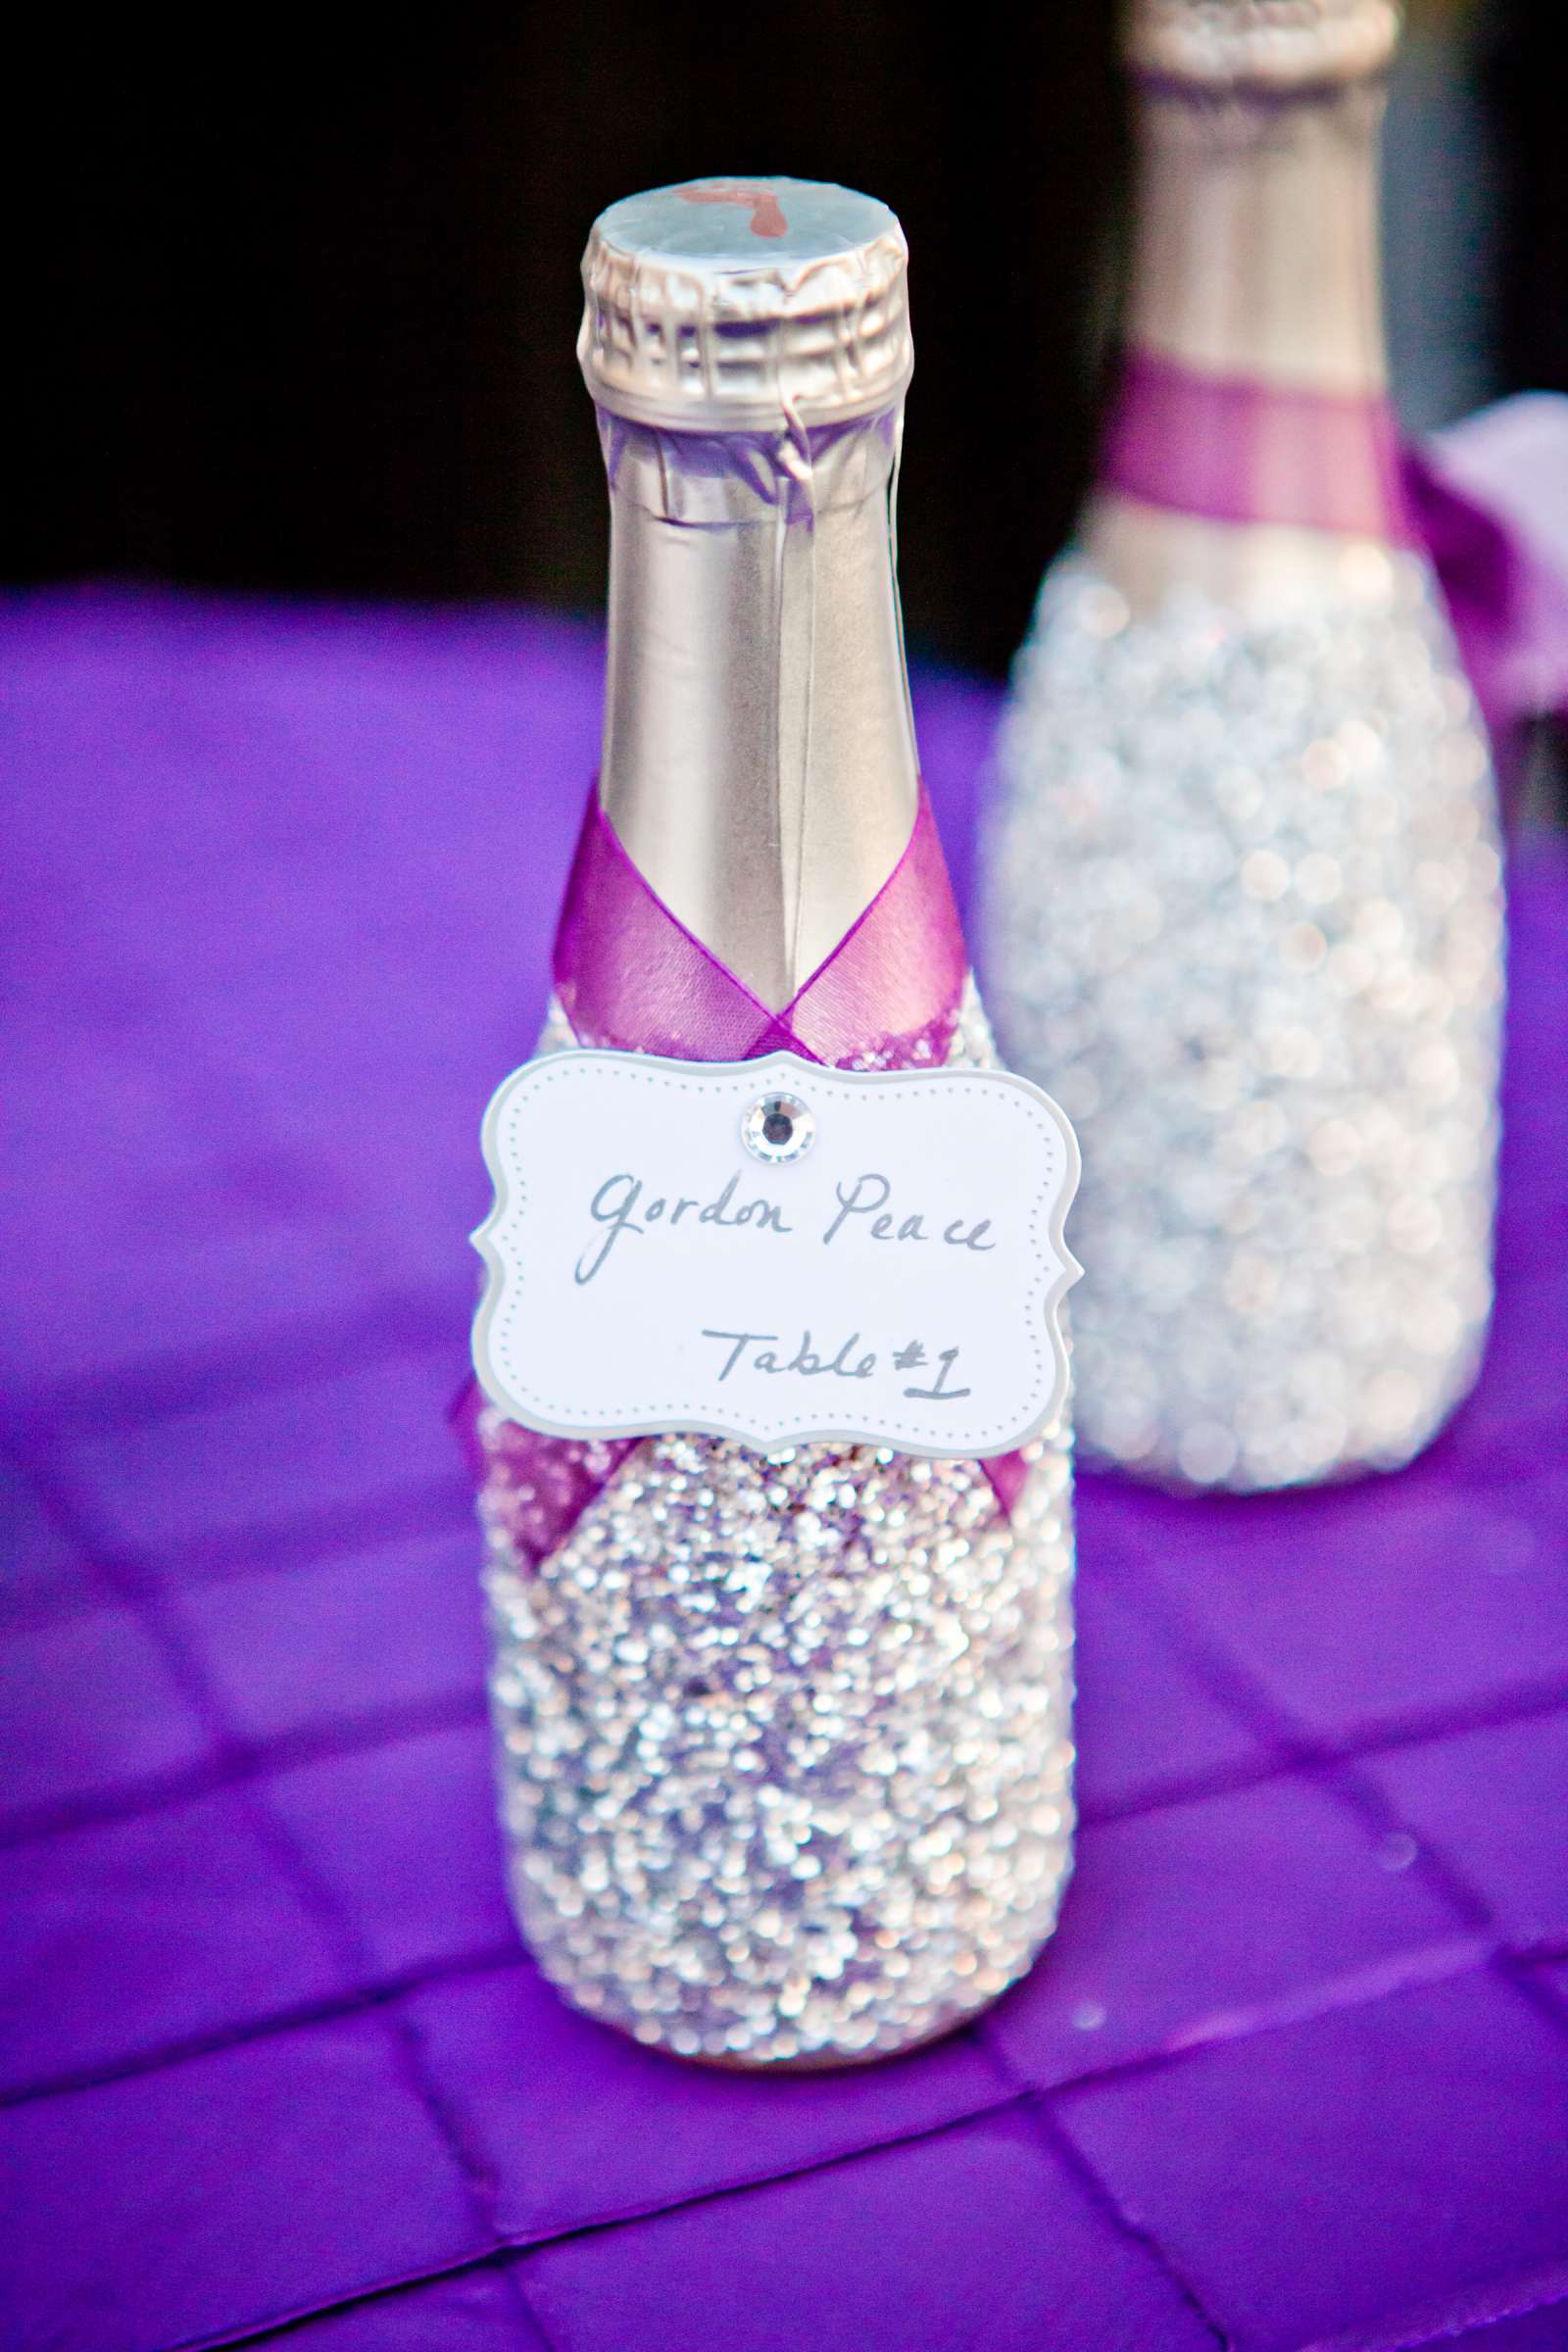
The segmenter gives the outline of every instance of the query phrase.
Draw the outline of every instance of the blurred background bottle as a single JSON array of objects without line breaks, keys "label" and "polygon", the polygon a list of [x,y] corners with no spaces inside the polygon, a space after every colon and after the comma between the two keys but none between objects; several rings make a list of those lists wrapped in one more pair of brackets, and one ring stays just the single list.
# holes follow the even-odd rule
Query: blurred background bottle
[{"label": "blurred background bottle", "polygon": [[1486,745],[1428,566],[1405,522],[1386,378],[1377,248],[1377,136],[1397,20],[1387,0],[1142,0],[1130,19],[1140,149],[1133,269],[1118,396],[1076,549],[1052,567],[1014,675],[986,858],[982,964],[1004,1052],[1058,1096],[1080,1129],[1085,1168],[1074,1241],[1087,1274],[1074,1298],[1079,1433],[1090,1451],[1178,1483],[1252,1490],[1399,1463],[1427,1442],[1472,1382],[1489,1319],[1502,932],[1493,789]]},{"label": "blurred background bottle", "polygon": [[[585,2010],[679,2054],[734,2064],[841,2065],[927,2039],[992,2000],[1027,1967],[1053,1925],[1070,1855],[1071,1456],[1061,1429],[1000,1465],[916,1459],[863,1445],[754,1448],[697,1436],[598,1447],[538,1439],[482,1413],[500,1778],[518,1917],[543,1969]],[[887,208],[835,186],[775,180],[689,184],[617,204],[598,221],[583,269],[589,299],[579,352],[598,412],[611,491],[610,624],[601,805],[617,844],[607,872],[625,890],[624,852],[666,909],[617,924],[591,872],[592,815],[571,883],[544,1051],[579,1043],[729,1059],[777,1044],[772,1012],[820,1059],[860,1067],[991,1056],[915,758],[893,566],[892,503],[910,355],[903,232]],[[858,924],[896,870],[907,920]],[[855,979],[839,989],[833,951],[855,930]]]}]

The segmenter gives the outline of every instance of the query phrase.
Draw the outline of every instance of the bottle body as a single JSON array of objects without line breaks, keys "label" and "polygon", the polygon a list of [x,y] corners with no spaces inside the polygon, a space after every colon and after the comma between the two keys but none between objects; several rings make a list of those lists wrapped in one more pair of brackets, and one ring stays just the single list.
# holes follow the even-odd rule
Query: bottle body
[{"label": "bottle body", "polygon": [[[509,1543],[509,1475],[498,1453],[484,1494],[498,1766],[514,1903],[525,1937],[544,1971],[575,2005],[656,2046],[715,2062],[792,2067],[854,2064],[932,2039],[992,2001],[1028,1967],[1053,1928],[1069,1864],[1072,1821],[1070,1713],[1072,1529],[1069,1448],[1059,1430],[1034,1446],[1023,1490],[1005,1516],[982,1467],[860,1447],[794,1446],[763,1454],[730,1442],[688,1436],[641,1443],[557,1549],[530,1572]],[[954,1060],[984,1064],[990,1040],[972,998],[955,1036]],[[573,1041],[558,1013],[541,1041],[545,1052]]]},{"label": "bottle body", "polygon": [[1091,1452],[1180,1483],[1247,1490],[1402,1463],[1432,1437],[1475,1377],[1490,1306],[1500,976],[1498,867],[1490,768],[1476,716],[1419,558],[1389,555],[1384,575],[1264,623],[1188,594],[1147,619],[1081,555],[1054,567],[1016,675],[991,844],[989,936],[993,993],[1013,1061],[1051,1086],[1078,1126],[1086,1163],[1075,1227],[1087,1273],[1073,1311],[1079,1437]]},{"label": "bottle body", "polygon": [[1074,1311],[1078,1428],[1089,1450],[1172,1483],[1249,1491],[1397,1465],[1430,1440],[1475,1377],[1490,1309],[1502,950],[1499,864],[1487,741],[1424,556],[1402,528],[1385,406],[1371,248],[1375,92],[1358,87],[1261,106],[1229,92],[1151,97],[1147,177],[1163,202],[1133,302],[1132,393],[1076,549],[1052,568],[1014,675],[984,873],[988,989],[1008,1058],[1056,1093],[1081,1132],[1085,1168],[1076,1220],[1086,1274]]},{"label": "bottle body", "polygon": [[[909,1458],[886,1448],[816,1445],[762,1451],[706,1436],[643,1440],[560,1468],[572,1506],[538,1529],[557,1470],[491,1410],[480,1416],[498,1767],[515,1910],[543,1970],[575,2005],[652,2045],[719,2064],[808,2067],[853,2064],[933,2037],[995,1998],[1029,1965],[1053,1926],[1071,1858],[1071,1476],[1064,1427],[1025,1449],[1005,1501],[993,1464]],[[603,413],[613,523],[603,814],[701,975],[721,967],[731,1001],[806,1039],[806,997],[830,987],[840,943],[864,940],[924,823],[898,625],[889,522],[901,400],[855,416],[692,431]],[[990,1037],[959,954],[949,1004],[913,1007],[872,956],[828,1030],[800,1048],[846,1067],[990,1059]],[[754,1050],[693,1011],[639,1033],[636,971],[612,971],[615,940],[596,941],[590,974],[558,950],[558,991],[540,1052],[588,1043],[727,1059]]]}]

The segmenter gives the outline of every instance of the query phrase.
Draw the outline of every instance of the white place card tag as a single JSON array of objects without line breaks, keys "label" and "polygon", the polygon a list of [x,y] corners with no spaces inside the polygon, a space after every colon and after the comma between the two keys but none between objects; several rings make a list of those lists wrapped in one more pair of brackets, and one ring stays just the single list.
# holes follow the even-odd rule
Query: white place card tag
[{"label": "white place card tag", "polygon": [[506,1416],[549,1435],[583,1438],[699,1431],[764,1446],[813,1440],[872,1444],[936,1457],[1006,1453],[1043,1431],[1059,1413],[1068,1375],[1056,1305],[1080,1270],[1063,1241],[1062,1224],[1079,1177],[1077,1145],[1063,1113],[1039,1088],[1011,1074],[966,1070],[844,1072],[781,1054],[739,1063],[691,1062],[597,1050],[546,1055],[509,1076],[488,1105],[482,1136],[497,1201],[473,1239],[488,1271],[472,1343],[479,1385]]}]

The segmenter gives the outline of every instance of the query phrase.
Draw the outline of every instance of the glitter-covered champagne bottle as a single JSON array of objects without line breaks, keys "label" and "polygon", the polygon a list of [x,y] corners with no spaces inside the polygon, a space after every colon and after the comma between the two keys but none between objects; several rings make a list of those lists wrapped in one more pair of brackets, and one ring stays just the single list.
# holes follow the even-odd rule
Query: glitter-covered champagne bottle
[{"label": "glitter-covered champagne bottle", "polygon": [[[998,1467],[825,1444],[762,1451],[700,1436],[593,1446],[540,1439],[482,1412],[499,1775],[518,1919],[541,1965],[573,2003],[656,2045],[729,2064],[825,2065],[862,2060],[932,2037],[991,2001],[1029,1965],[1053,1926],[1070,1856],[1071,1459],[1061,1427]],[[726,1001],[803,1027],[848,934],[860,960],[821,1057],[850,1067],[991,1059],[990,1038],[959,952],[950,1001],[910,1012],[926,978],[894,937],[886,973],[863,957],[873,901],[886,935],[890,875],[908,890],[916,848],[948,890],[915,762],[891,549],[892,499],[910,359],[903,233],[885,207],[840,188],[775,180],[705,182],[627,200],[597,222],[584,264],[583,369],[598,411],[612,503],[609,652],[599,834],[660,901],[672,948],[725,973]],[[714,1034],[699,1004],[668,1017],[666,976],[620,963],[612,925],[595,928],[591,857],[580,849],[557,957],[557,995],[540,1050],[586,1043],[727,1059],[757,1049]],[[663,1026],[637,1026],[656,977]]]},{"label": "glitter-covered champagne bottle", "polygon": [[1090,1450],[1174,1482],[1255,1490],[1401,1463],[1429,1440],[1473,1381],[1489,1314],[1501,953],[1499,869],[1488,751],[1427,563],[1405,521],[1385,384],[1377,270],[1376,139],[1396,14],[1382,0],[1142,0],[1130,20],[1140,121],[1139,215],[1119,398],[1076,548],[1051,569],[1014,676],[985,863],[983,964],[1004,1051],[1059,1099],[1079,1128],[1085,1165],[1074,1237],[1088,1273],[1073,1302],[1078,1431]]}]

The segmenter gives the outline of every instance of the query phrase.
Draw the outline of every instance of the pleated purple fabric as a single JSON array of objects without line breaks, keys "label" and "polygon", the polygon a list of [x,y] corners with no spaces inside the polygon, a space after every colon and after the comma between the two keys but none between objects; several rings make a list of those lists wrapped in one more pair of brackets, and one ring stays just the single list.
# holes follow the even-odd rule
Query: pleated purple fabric
[{"label": "pleated purple fabric", "polygon": [[[1078,1485],[1079,1859],[1058,1934],[1025,1985],[956,2040],[851,2076],[760,2082],[666,2061],[566,2010],[522,1953],[502,1893],[469,1487],[441,1415],[461,1373],[484,1181],[473,1139],[494,1077],[532,1048],[579,810],[555,782],[590,772],[599,732],[601,647],[593,630],[527,612],[348,611],[80,589],[0,607],[8,804],[0,887],[0,2342],[21,2352],[1560,2352],[1568,2328],[1568,860],[1556,837],[1521,833],[1509,871],[1512,947],[1496,1321],[1479,1386],[1436,1446],[1397,1477],[1295,1497],[1180,1502],[1100,1475]],[[918,736],[961,906],[996,690],[916,667]]]}]

